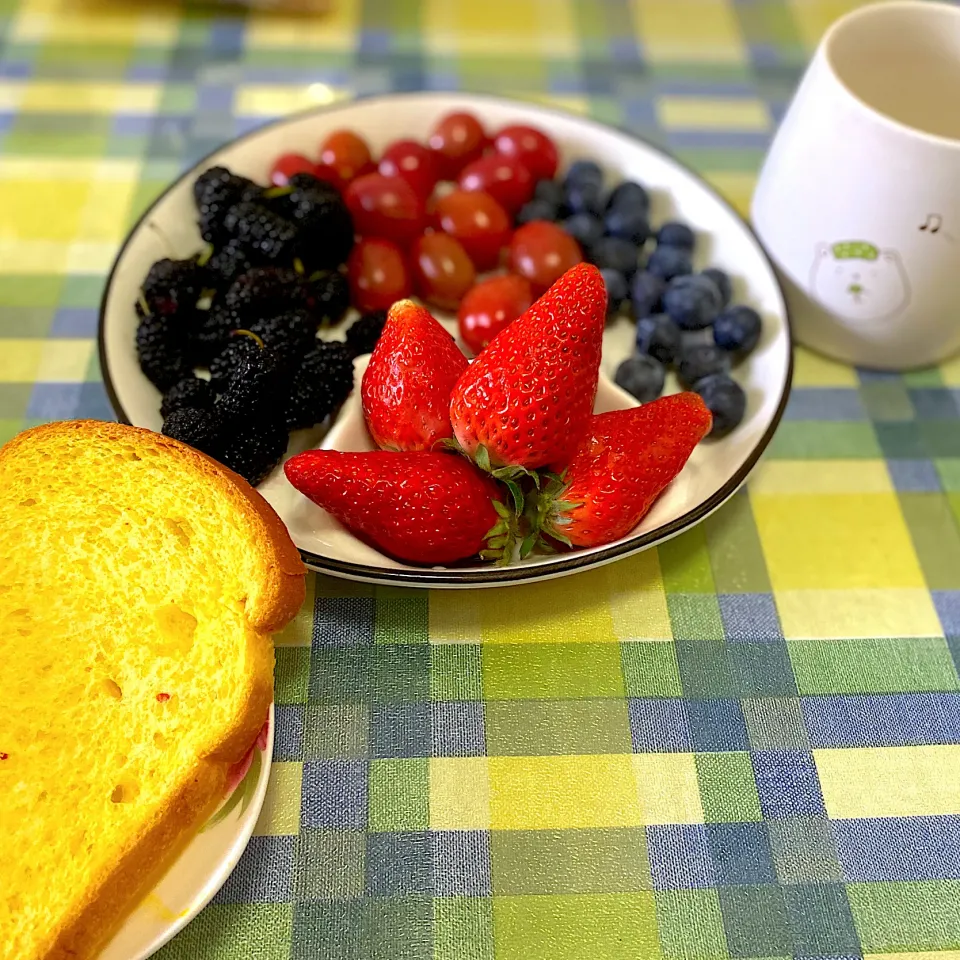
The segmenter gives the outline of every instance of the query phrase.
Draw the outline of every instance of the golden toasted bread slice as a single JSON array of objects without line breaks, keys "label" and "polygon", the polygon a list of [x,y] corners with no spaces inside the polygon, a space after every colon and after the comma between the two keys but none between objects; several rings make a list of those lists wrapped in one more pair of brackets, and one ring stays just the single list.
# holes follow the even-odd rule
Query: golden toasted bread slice
[{"label": "golden toasted bread slice", "polygon": [[275,512],[245,481],[187,446],[148,431],[111,423],[72,421],[39,426],[16,437],[0,450],[0,957],[6,960],[79,959],[94,955],[221,801],[228,767],[244,755],[265,720],[272,697],[273,647],[270,635],[291,620],[304,600],[304,569],[293,543]]}]

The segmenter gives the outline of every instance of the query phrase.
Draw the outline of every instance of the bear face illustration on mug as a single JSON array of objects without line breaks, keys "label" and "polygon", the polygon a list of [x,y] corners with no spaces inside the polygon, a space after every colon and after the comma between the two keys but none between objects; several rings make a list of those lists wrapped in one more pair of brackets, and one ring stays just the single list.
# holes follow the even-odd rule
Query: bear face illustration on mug
[{"label": "bear face illustration on mug", "polygon": [[827,310],[836,315],[853,321],[869,321],[893,318],[903,311],[910,299],[909,281],[899,254],[893,249],[879,249],[871,243],[860,241],[844,241],[831,244],[818,243],[810,277],[810,290],[813,297]]}]

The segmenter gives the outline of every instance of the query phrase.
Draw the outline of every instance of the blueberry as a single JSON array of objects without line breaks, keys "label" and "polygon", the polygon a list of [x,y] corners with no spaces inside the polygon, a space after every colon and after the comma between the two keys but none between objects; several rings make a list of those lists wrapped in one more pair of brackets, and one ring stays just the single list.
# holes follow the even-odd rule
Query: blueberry
[{"label": "blueberry", "polygon": [[541,220],[554,221],[557,215],[557,208],[545,200],[534,198],[526,203],[517,214],[516,221],[520,225],[528,223],[534,220]]},{"label": "blueberry", "polygon": [[703,378],[696,385],[695,389],[713,415],[713,425],[709,437],[720,438],[731,432],[742,420],[745,412],[746,396],[741,386],[724,373],[716,373]]},{"label": "blueberry", "polygon": [[580,243],[581,247],[588,249],[603,236],[603,223],[596,217],[588,213],[576,213],[563,221],[562,226],[564,230]]},{"label": "blueberry", "polygon": [[637,207],[616,207],[606,212],[604,219],[604,226],[607,234],[627,240],[639,246],[643,245],[650,235],[650,227],[645,211]]},{"label": "blueberry", "polygon": [[749,306],[735,305],[725,310],[716,318],[713,333],[714,341],[719,348],[734,353],[745,355],[752,351],[759,341],[762,325],[760,315]]},{"label": "blueberry", "polygon": [[636,272],[638,261],[638,251],[636,246],[628,241],[613,237],[603,237],[590,248],[590,259],[600,268],[613,268],[629,278]]},{"label": "blueberry", "polygon": [[677,375],[681,385],[686,389],[691,389],[703,378],[713,374],[727,374],[730,369],[730,359],[728,354],[711,344],[697,344],[683,347],[677,367]]},{"label": "blueberry", "polygon": [[644,187],[634,181],[623,181],[610,194],[607,203],[607,210],[620,209],[639,209],[647,213],[650,207],[650,196]]},{"label": "blueberry", "polygon": [[692,265],[689,254],[685,251],[672,247],[660,246],[651,253],[646,266],[647,271],[669,281],[675,277],[692,273]]},{"label": "blueberry", "polygon": [[681,331],[665,313],[639,318],[636,329],[636,346],[638,353],[649,355],[664,365],[672,365],[681,349],[682,337]]},{"label": "blueberry", "polygon": [[732,295],[732,283],[728,274],[724,271],[717,268],[708,268],[702,271],[703,275],[708,277],[713,280],[721,295],[721,309],[725,308],[729,305]]},{"label": "blueberry", "polygon": [[575,182],[567,184],[564,207],[572,213],[587,213],[599,217],[603,208],[603,202],[602,185],[588,181],[584,182]]},{"label": "blueberry", "polygon": [[649,355],[636,354],[623,361],[619,366],[615,375],[615,383],[642,403],[657,399],[662,394],[665,378],[665,370],[662,364]]},{"label": "blueberry", "polygon": [[634,275],[631,287],[631,295],[634,317],[639,319],[659,311],[662,295],[666,287],[666,283],[661,277],[643,270],[638,272]]},{"label": "blueberry", "polygon": [[602,170],[596,162],[589,160],[578,160],[571,164],[565,176],[565,185],[567,189],[574,184],[591,184],[598,188],[602,186],[603,178]]},{"label": "blueberry", "polygon": [[685,224],[678,222],[668,222],[661,226],[656,237],[658,245],[674,248],[692,253],[695,245],[695,236],[691,228]]},{"label": "blueberry", "polygon": [[607,295],[607,310],[608,316],[617,313],[628,295],[628,286],[627,281],[623,274],[613,268],[603,268],[600,272],[605,284]]},{"label": "blueberry", "polygon": [[558,209],[564,201],[564,191],[563,184],[558,181],[544,179],[537,182],[534,191],[534,199],[545,201]]},{"label": "blueberry", "polygon": [[681,275],[670,281],[662,298],[664,310],[682,330],[697,330],[705,328],[713,322],[720,310],[720,294],[712,280],[701,275]]}]

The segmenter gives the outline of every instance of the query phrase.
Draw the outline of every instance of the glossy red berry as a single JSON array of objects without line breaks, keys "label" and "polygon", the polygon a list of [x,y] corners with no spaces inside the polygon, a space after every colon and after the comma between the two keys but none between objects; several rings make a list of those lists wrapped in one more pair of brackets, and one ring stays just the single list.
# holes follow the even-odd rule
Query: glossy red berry
[{"label": "glossy red berry", "polygon": [[514,273],[490,278],[476,285],[463,297],[458,314],[458,326],[461,339],[474,355],[480,353],[495,336],[530,307],[534,299],[529,280]]},{"label": "glossy red berry", "polygon": [[398,140],[390,144],[383,153],[378,169],[381,174],[387,177],[398,177],[404,179],[420,197],[429,197],[439,177],[439,165],[436,155],[428,148],[412,140]]},{"label": "glossy red berry", "polygon": [[352,216],[356,232],[363,236],[381,237],[401,243],[409,242],[424,231],[425,223],[424,201],[405,180],[397,177],[386,177],[379,173],[372,173],[360,177],[351,182],[345,193],[346,204]]},{"label": "glossy red berry", "polygon": [[410,279],[402,251],[395,243],[381,238],[364,238],[356,243],[347,262],[348,274],[352,303],[362,313],[388,309],[395,301],[407,298],[411,293]]},{"label": "glossy red berry", "polygon": [[537,297],[544,292],[570,268],[584,259],[577,242],[562,228],[550,221],[533,221],[518,228],[512,237],[509,253],[510,269],[529,280]]},{"label": "glossy red berry", "polygon": [[463,167],[481,155],[487,143],[487,136],[480,122],[471,112],[453,112],[440,119],[431,132],[428,141],[429,147],[438,155],[441,179],[455,180]]},{"label": "glossy red berry", "polygon": [[554,142],[541,131],[533,127],[524,125],[511,125],[499,130],[494,137],[494,148],[498,154],[515,158],[528,168],[534,180],[551,179],[555,176],[558,165],[558,152]]},{"label": "glossy red berry", "polygon": [[347,130],[338,130],[329,134],[321,144],[319,163],[327,165],[336,170],[339,177],[343,183],[348,183],[357,177],[369,172],[374,169],[371,153],[366,141],[353,131]]},{"label": "glossy red berry", "polygon": [[494,198],[511,216],[532,197],[535,183],[527,167],[515,158],[496,154],[491,154],[482,157],[467,165],[460,174],[459,183],[461,189],[469,191],[484,191]]},{"label": "glossy red berry", "polygon": [[342,193],[345,189],[347,184],[341,178],[336,169],[326,164],[321,163],[314,166],[311,173],[318,179],[329,183]]},{"label": "glossy red berry", "polygon": [[458,307],[463,296],[475,282],[475,268],[461,243],[451,235],[441,232],[431,232],[423,235],[415,243],[411,252],[411,264],[415,290],[422,299],[442,309],[454,310]]},{"label": "glossy red berry", "polygon": [[499,263],[502,248],[509,242],[511,224],[507,213],[488,193],[456,190],[437,200],[434,210],[434,218],[440,229],[454,237],[461,243],[476,268],[480,272],[491,269]]}]

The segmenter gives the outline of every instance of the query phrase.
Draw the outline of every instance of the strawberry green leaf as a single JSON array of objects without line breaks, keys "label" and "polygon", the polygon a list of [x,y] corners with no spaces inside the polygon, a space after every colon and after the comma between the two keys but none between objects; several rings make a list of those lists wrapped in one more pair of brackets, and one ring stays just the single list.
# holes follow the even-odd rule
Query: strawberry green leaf
[{"label": "strawberry green leaf", "polygon": [[448,437],[437,442],[436,449],[444,451],[449,451],[454,453],[463,454],[463,449],[455,437]]},{"label": "strawberry green leaf", "polygon": [[539,539],[539,533],[536,531],[531,531],[522,541],[519,554],[520,559],[525,559],[529,556]]},{"label": "strawberry green leaf", "polygon": [[524,496],[518,483],[513,480],[505,480],[504,483],[510,493],[513,500],[514,512],[518,515],[522,513],[524,508]]},{"label": "strawberry green leaf", "polygon": [[474,458],[477,465],[481,470],[488,473],[491,472],[491,464],[488,450],[483,445],[479,445],[475,451]]}]

